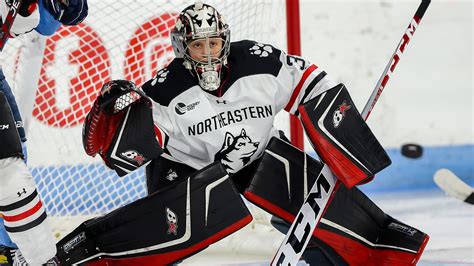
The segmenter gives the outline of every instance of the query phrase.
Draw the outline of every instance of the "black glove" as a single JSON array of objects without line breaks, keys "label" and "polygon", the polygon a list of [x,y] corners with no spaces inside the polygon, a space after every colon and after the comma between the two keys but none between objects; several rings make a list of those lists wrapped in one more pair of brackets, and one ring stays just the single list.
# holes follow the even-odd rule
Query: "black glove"
[{"label": "black glove", "polygon": [[52,14],[54,18],[60,22],[65,25],[76,25],[82,22],[86,17],[88,13],[88,7],[87,0],[39,0],[44,2],[44,4],[48,11]]}]

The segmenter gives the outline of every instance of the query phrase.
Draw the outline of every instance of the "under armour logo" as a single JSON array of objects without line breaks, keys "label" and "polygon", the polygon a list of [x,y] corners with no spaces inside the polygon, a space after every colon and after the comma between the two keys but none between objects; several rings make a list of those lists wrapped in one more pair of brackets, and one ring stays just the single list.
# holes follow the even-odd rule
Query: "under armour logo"
[{"label": "under armour logo", "polygon": [[215,101],[219,104],[223,103],[221,104],[227,104],[227,101],[226,100],[222,100],[222,101],[217,100]]},{"label": "under armour logo", "polygon": [[22,189],[24,190],[17,192],[18,197],[21,197],[22,194],[26,194],[27,192],[25,188]]}]

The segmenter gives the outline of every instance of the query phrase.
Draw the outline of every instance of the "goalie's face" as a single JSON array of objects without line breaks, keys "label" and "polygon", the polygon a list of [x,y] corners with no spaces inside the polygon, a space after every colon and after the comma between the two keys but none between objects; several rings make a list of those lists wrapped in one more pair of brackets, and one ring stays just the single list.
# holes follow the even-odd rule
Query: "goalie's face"
[{"label": "goalie's face", "polygon": [[198,39],[194,40],[189,43],[187,48],[189,55],[194,61],[205,64],[210,64],[220,59],[223,49],[224,45],[224,40],[219,37],[208,38]]}]

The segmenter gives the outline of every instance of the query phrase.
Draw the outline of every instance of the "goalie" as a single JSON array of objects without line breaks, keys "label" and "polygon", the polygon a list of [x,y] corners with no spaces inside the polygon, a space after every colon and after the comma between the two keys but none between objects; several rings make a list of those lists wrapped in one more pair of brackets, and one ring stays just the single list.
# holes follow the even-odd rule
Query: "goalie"
[{"label": "goalie", "polygon": [[[41,265],[53,258],[56,252],[55,243],[51,230],[47,222],[47,215],[35,185],[31,174],[24,161],[26,157],[26,135],[23,128],[21,116],[14,96],[0,68],[0,140],[1,144],[0,149],[0,211],[3,215],[4,227],[8,235],[1,238],[5,242],[0,244],[12,249],[19,248],[16,252],[14,260],[16,264],[27,263],[31,265]],[[21,1],[1,0],[0,5],[2,21],[2,34],[11,37],[16,37],[34,30],[43,35],[52,35],[61,25],[78,25],[87,15],[87,0],[79,0],[64,1],[56,0],[25,0]],[[9,11],[19,2],[18,13],[14,21],[6,21]],[[9,255],[7,263],[13,263]],[[7,249],[3,248],[4,253],[9,253]],[[4,235],[2,225],[0,234]],[[10,29],[6,26],[12,22]]]},{"label": "goalie", "polygon": [[[373,175],[390,164],[390,160],[356,109],[344,85],[334,83],[322,69],[300,57],[289,55],[270,45],[249,41],[230,42],[230,29],[221,15],[211,6],[199,2],[184,9],[179,15],[171,35],[176,58],[139,89],[130,81],[118,80],[106,83],[86,119],[83,132],[83,144],[88,155],[98,155],[121,176],[129,173],[146,164],[148,196],[138,201],[103,216],[87,221],[58,243],[58,256],[62,262],[117,265],[169,264],[187,257],[237,230],[250,221],[250,215],[238,194],[257,195],[260,200],[249,199],[258,205],[262,202],[273,202],[274,209],[266,208],[271,213],[282,218],[277,226],[282,231],[288,230],[291,216],[285,215],[300,207],[304,197],[303,185],[289,186],[303,179],[304,173],[318,174],[320,163],[307,171],[304,154],[285,142],[285,137],[273,125],[276,114],[283,109],[297,116],[302,109],[306,118],[302,120],[318,154],[344,184],[349,188],[371,179]],[[362,235],[366,233],[375,238],[389,230],[386,226],[391,220],[368,199],[360,200],[362,192],[355,190],[339,190],[343,193],[329,213],[331,221],[341,223],[346,217],[337,216],[356,206],[364,206],[355,209],[351,229]],[[347,250],[338,248],[351,240],[337,232],[331,232],[339,236],[337,243],[315,236],[312,246],[302,256],[310,264],[339,265],[352,263],[354,258],[347,255]],[[412,264],[422,251],[422,244],[403,235],[391,234],[394,239],[391,243],[402,251],[408,241],[416,252],[399,260]],[[386,262],[385,257],[371,247],[359,252],[368,258],[376,253],[374,264]],[[277,168],[275,163],[265,159],[265,154],[274,154],[281,161],[288,161],[287,167]],[[372,217],[377,217],[377,224],[370,223]],[[424,233],[412,237],[424,239]],[[368,216],[364,215],[366,209],[371,209]],[[273,187],[272,191],[266,191],[264,187]],[[276,200],[274,194],[284,195]]]}]

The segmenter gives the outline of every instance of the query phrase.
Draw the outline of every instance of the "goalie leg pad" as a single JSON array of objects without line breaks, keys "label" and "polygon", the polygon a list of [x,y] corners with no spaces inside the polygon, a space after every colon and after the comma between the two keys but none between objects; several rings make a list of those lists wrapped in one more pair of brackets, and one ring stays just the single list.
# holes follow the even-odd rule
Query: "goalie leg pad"
[{"label": "goalie leg pad", "polygon": [[3,92],[0,91],[0,143],[3,143],[0,146],[0,159],[12,157],[23,157],[22,149],[20,139],[12,113],[9,103],[6,98]]},{"label": "goalie leg pad", "polygon": [[339,85],[318,96],[310,101],[299,107],[299,111],[302,123],[315,150],[324,163],[328,164],[333,173],[349,188],[350,188],[368,179],[386,167],[391,163],[390,159],[357,110],[347,90],[343,84]]},{"label": "goalie leg pad", "polygon": [[[397,221],[386,214],[359,190],[356,188],[348,189],[344,186],[335,186],[334,192],[316,229],[313,233],[313,242],[322,241],[333,249],[346,261],[350,264],[367,265],[384,265],[384,263],[402,263],[397,265],[410,265],[419,259],[429,238],[426,234],[414,228]],[[295,218],[305,198],[323,167],[321,163],[313,159],[288,143],[274,137],[270,142],[263,156],[244,195],[248,200],[272,214],[291,224]],[[322,211],[324,206],[320,206]]]},{"label": "goalie leg pad", "polygon": [[320,239],[337,251],[344,259],[352,264],[359,265],[415,265],[421,256],[426,245],[429,239],[428,235],[391,217],[385,213],[363,193],[357,188],[348,189],[340,185],[333,199],[329,205],[313,235]]},{"label": "goalie leg pad", "polygon": [[61,262],[66,264],[87,262],[88,265],[166,265],[180,260],[205,248],[209,245],[238,230],[250,222],[252,217],[221,164],[214,163],[192,175],[182,182],[171,187],[166,188],[103,216],[85,222],[58,243],[58,256]]},{"label": "goalie leg pad", "polygon": [[270,141],[252,177],[250,184],[243,195],[250,201],[271,213],[288,221],[293,221],[320,172],[322,171],[323,164],[309,156],[300,150],[288,143],[280,139],[273,137]]}]

